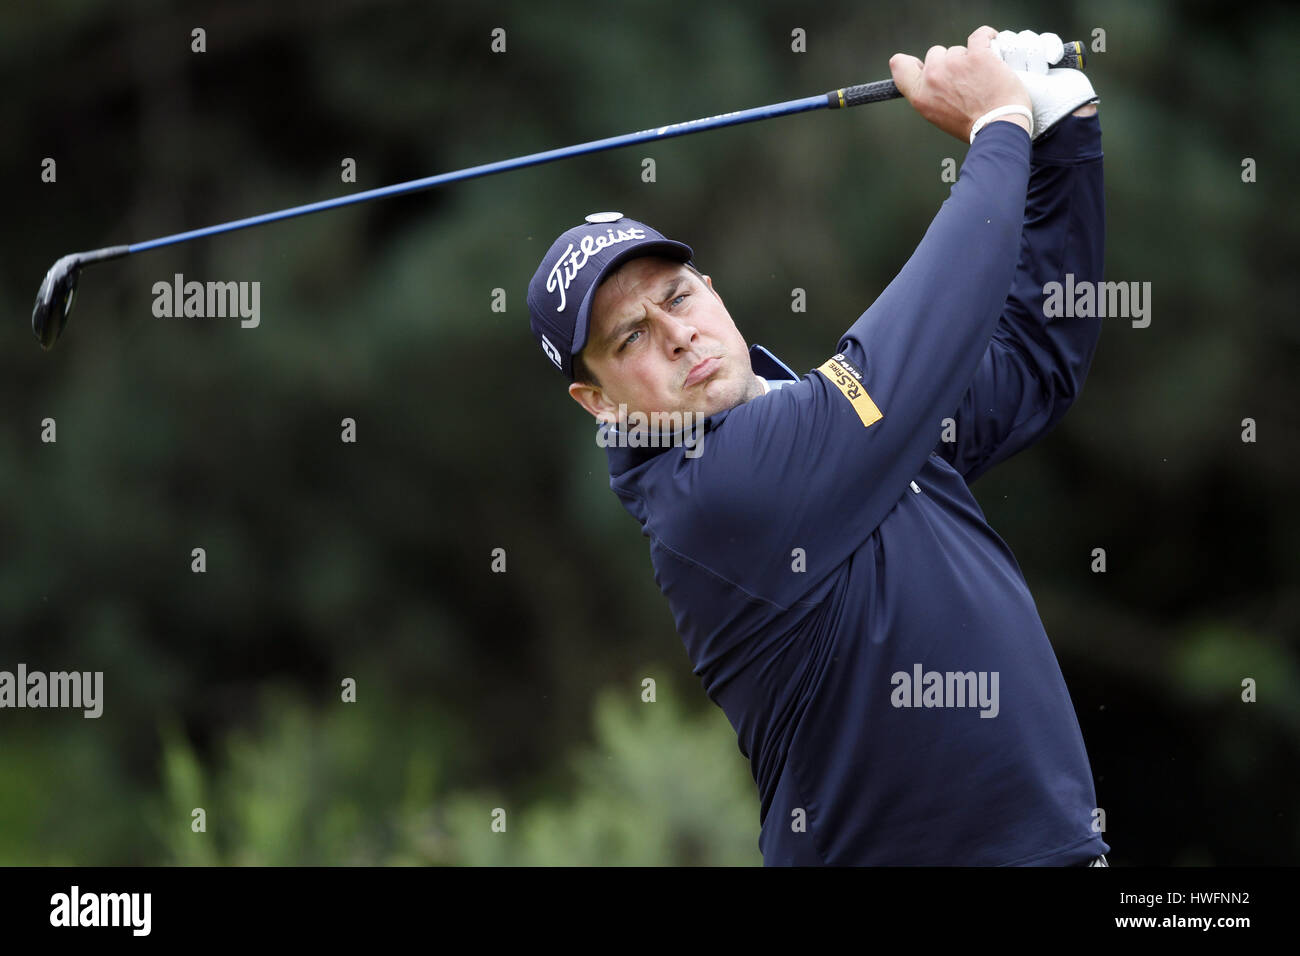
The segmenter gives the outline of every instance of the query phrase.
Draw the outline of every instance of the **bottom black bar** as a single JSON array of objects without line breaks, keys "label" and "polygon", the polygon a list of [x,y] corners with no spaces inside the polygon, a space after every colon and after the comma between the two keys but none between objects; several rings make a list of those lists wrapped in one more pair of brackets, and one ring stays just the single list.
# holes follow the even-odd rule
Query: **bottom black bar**
[{"label": "bottom black bar", "polygon": [[698,869],[136,868],[16,868],[0,870],[0,920],[7,943],[32,938],[74,937],[77,944],[155,939],[166,941],[337,943],[418,932],[431,941],[476,927],[496,939],[504,932],[597,939],[595,925],[624,926],[629,939],[659,934],[677,923],[766,932],[776,926],[821,934],[829,924],[853,925],[858,940],[896,933],[928,944],[936,939],[1040,939],[1043,928],[1067,931],[1070,939],[1180,939],[1191,933],[1229,945],[1258,931],[1281,931],[1295,870],[1230,868],[1183,869],[1123,868],[1015,869]]}]

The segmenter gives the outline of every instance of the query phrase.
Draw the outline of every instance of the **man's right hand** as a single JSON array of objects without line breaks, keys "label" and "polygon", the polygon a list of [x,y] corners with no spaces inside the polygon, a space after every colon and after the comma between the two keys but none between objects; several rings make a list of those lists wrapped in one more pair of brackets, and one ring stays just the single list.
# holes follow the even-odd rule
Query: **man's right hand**
[{"label": "man's right hand", "polygon": [[[928,51],[924,63],[912,56],[897,52],[889,61],[894,82],[900,92],[922,116],[942,130],[966,143],[976,120],[990,111],[1005,105],[1022,105],[1032,110],[1031,98],[1021,80],[990,48],[990,43],[999,33],[989,26],[981,26],[969,36],[967,45],[950,47],[934,46]],[[1015,113],[1003,115],[996,120],[1015,123],[1032,134],[1030,119]]]}]

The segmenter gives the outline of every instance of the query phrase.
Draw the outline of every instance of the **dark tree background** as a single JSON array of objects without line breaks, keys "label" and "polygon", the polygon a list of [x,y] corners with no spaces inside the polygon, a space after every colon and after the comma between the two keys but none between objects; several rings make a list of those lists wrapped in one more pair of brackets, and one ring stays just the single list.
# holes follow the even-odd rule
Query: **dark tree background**
[{"label": "dark tree background", "polygon": [[[31,336],[28,311],[43,272],[63,253],[144,239],[419,176],[886,77],[889,54],[960,42],[981,22],[1106,42],[1089,64],[1101,101],[1108,198],[1107,279],[1152,283],[1150,327],[1108,318],[1085,393],[1055,433],[975,484],[977,498],[1024,568],[1076,703],[1116,864],[1296,863],[1300,715],[1297,454],[1300,433],[1293,179],[1300,138],[1292,64],[1300,35],[1293,6],[1150,3],[725,4],[327,3],[95,4],[55,0],[0,12],[0,187],[4,200],[0,343],[0,669],[104,671],[104,713],[0,709],[0,863],[759,863],[757,795],[728,723],[700,691],[652,576],[645,541],[608,489],[603,451],[527,331],[526,284],[551,239],[591,210],[618,209],[691,243],[744,332],[803,371],[815,366],[906,260],[948,191],[941,164],[966,152],[898,101],[839,114],[815,113],[606,153],[142,254],[87,270],[65,339],[46,355]],[[154,318],[152,285],[180,273],[190,280],[260,281],[262,322]],[[793,287],[807,289],[807,313],[790,311]],[[493,809],[507,811],[508,834],[490,832]],[[658,702],[641,703],[643,679],[657,680]],[[344,678],[357,681],[357,703],[339,701]],[[357,442],[340,441],[342,419],[356,419]],[[340,181],[343,159],[356,160],[356,185]],[[1257,681],[1258,702],[1242,702],[1242,679]],[[195,807],[207,811],[207,833],[190,830]],[[195,547],[206,549],[207,572],[190,571]],[[791,51],[793,29],[806,30],[807,53]],[[57,422],[57,443],[41,441],[43,419]],[[57,161],[57,182],[41,181],[44,158]],[[507,572],[491,572],[493,549],[505,549]],[[656,182],[642,181],[643,158],[656,159]],[[193,29],[206,30],[206,52],[191,51]]]}]

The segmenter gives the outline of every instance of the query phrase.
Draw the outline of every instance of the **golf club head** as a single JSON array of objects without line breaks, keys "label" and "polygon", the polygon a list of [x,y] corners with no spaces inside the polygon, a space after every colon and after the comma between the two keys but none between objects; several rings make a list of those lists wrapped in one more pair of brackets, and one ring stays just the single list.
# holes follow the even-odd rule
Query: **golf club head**
[{"label": "golf club head", "polygon": [[62,333],[73,305],[79,273],[83,261],[82,254],[70,254],[59,259],[47,272],[38,292],[32,314],[32,329],[44,350],[50,349]]}]

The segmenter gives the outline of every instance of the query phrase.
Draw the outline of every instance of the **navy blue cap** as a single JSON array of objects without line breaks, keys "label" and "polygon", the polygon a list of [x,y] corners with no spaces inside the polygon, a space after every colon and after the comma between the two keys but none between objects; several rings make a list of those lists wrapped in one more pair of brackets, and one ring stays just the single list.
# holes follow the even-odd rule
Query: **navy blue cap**
[{"label": "navy blue cap", "polygon": [[650,227],[614,211],[587,215],[585,223],[566,231],[553,243],[530,282],[528,296],[531,329],[546,356],[569,380],[573,381],[573,356],[581,352],[587,341],[590,309],[595,290],[606,276],[630,259],[650,255],[686,262],[692,260],[693,252],[689,246],[669,239]]}]

